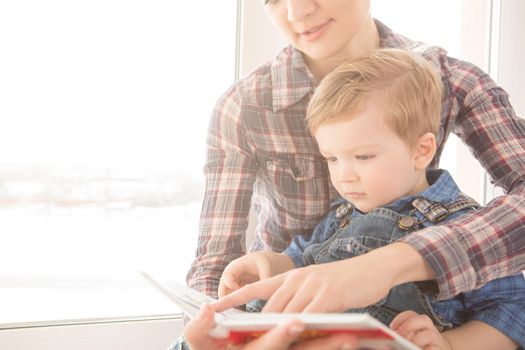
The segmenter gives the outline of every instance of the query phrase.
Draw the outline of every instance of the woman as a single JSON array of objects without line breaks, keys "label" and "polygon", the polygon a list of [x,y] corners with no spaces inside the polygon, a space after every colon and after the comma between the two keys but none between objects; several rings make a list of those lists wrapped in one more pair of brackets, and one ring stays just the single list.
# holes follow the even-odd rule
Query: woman
[{"label": "woman", "polygon": [[[440,72],[445,90],[437,155],[430,167],[436,167],[448,135],[452,130],[466,143],[496,184],[504,188],[507,195],[496,198],[475,214],[455,223],[432,227],[408,236],[398,243],[376,250],[373,257],[365,255],[354,259],[354,268],[344,273],[348,284],[359,285],[364,292],[350,296],[341,291],[327,298],[323,294],[331,283],[328,278],[315,287],[318,292],[308,298],[325,301],[345,300],[345,306],[359,307],[379,301],[398,281],[431,281],[420,286],[441,300],[479,287],[490,280],[525,270],[525,121],[517,117],[510,104],[506,93],[493,82],[490,77],[471,64],[448,57],[444,50],[414,42],[395,33],[370,16],[370,0],[264,0],[267,15],[291,44],[274,59],[230,88],[218,102],[210,123],[207,164],[205,168],[207,184],[202,214],[197,256],[188,275],[188,285],[215,296],[222,271],[229,262],[243,254],[248,212],[252,201],[259,220],[255,241],[251,249],[283,250],[295,234],[309,234],[328,209],[336,194],[329,182],[328,172],[314,141],[307,131],[303,118],[312,91],[323,77],[344,61],[363,55],[379,47],[393,47],[420,51]],[[333,305],[316,303],[316,311],[329,310]],[[252,289],[249,297],[259,297]],[[387,259],[393,264],[379,264]]]}]

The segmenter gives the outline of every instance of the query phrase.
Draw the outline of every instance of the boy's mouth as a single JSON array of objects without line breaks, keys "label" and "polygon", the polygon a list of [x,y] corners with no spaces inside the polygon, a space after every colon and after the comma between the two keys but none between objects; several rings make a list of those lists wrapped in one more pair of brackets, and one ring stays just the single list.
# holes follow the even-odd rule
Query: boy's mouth
[{"label": "boy's mouth", "polygon": [[346,197],[357,199],[365,197],[366,194],[362,192],[345,192],[345,196],[348,196]]}]

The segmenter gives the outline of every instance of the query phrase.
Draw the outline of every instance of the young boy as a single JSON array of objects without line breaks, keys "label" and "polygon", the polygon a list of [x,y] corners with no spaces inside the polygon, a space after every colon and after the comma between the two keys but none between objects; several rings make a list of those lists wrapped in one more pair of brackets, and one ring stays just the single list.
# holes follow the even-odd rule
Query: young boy
[{"label": "young boy", "polygon": [[[297,236],[282,254],[264,251],[249,254],[230,263],[225,270],[220,281],[219,295],[224,296],[246,284],[306,265],[332,262],[351,258],[396,241],[410,232],[451,220],[469,220],[478,204],[461,193],[448,173],[443,170],[426,170],[436,154],[436,138],[439,133],[442,95],[442,83],[430,63],[415,54],[400,50],[388,49],[374,52],[368,56],[343,65],[325,77],[312,98],[307,113],[308,127],[317,140],[321,154],[325,157],[333,184],[341,197],[332,205],[332,209],[316,228],[311,237]],[[383,300],[365,308],[347,310],[351,312],[367,312],[393,328],[422,348],[463,350],[468,349],[514,349],[525,346],[525,280],[523,274],[492,281],[480,289],[443,301],[438,301],[428,297],[429,283],[404,283],[393,288]],[[285,303],[298,305],[296,296],[309,291],[296,289]]]}]

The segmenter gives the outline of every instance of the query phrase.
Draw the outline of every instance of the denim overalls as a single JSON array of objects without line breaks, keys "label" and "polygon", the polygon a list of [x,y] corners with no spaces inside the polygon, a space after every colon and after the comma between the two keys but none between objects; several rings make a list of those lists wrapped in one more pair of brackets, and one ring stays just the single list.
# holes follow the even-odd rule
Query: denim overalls
[{"label": "denim overalls", "polygon": [[[430,224],[436,224],[446,219],[451,215],[457,212],[479,207],[475,201],[464,195],[459,195],[455,201],[445,204],[432,202],[422,197],[415,198],[411,203],[413,209],[404,211],[408,214],[402,214],[387,208],[377,208],[366,214],[354,210],[351,204],[347,202],[338,207],[336,211],[336,217],[340,220],[339,229],[325,242],[310,245],[305,249],[303,257],[306,265],[325,263],[342,260],[364,254],[374,249],[393,243],[409,233],[422,228],[422,223],[428,220]],[[425,314],[432,318],[437,328],[442,331],[452,328],[452,324],[441,320],[433,311],[428,297],[424,295],[414,283],[406,283],[393,288],[385,298],[373,305],[367,307],[347,310],[347,312],[366,312],[387,325],[402,311],[411,310],[421,314]]]}]

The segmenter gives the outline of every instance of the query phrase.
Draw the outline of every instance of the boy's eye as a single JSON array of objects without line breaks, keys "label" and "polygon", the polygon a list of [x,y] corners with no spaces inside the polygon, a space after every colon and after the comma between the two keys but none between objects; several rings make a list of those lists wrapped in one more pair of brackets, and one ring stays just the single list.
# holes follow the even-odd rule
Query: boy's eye
[{"label": "boy's eye", "polygon": [[374,158],[376,156],[374,155],[356,155],[355,158],[359,160],[369,160]]},{"label": "boy's eye", "polygon": [[337,159],[336,157],[328,157],[324,159],[326,160],[325,161],[328,163],[332,163],[338,160]]},{"label": "boy's eye", "polygon": [[264,0],[264,5],[275,3],[279,0]]}]

